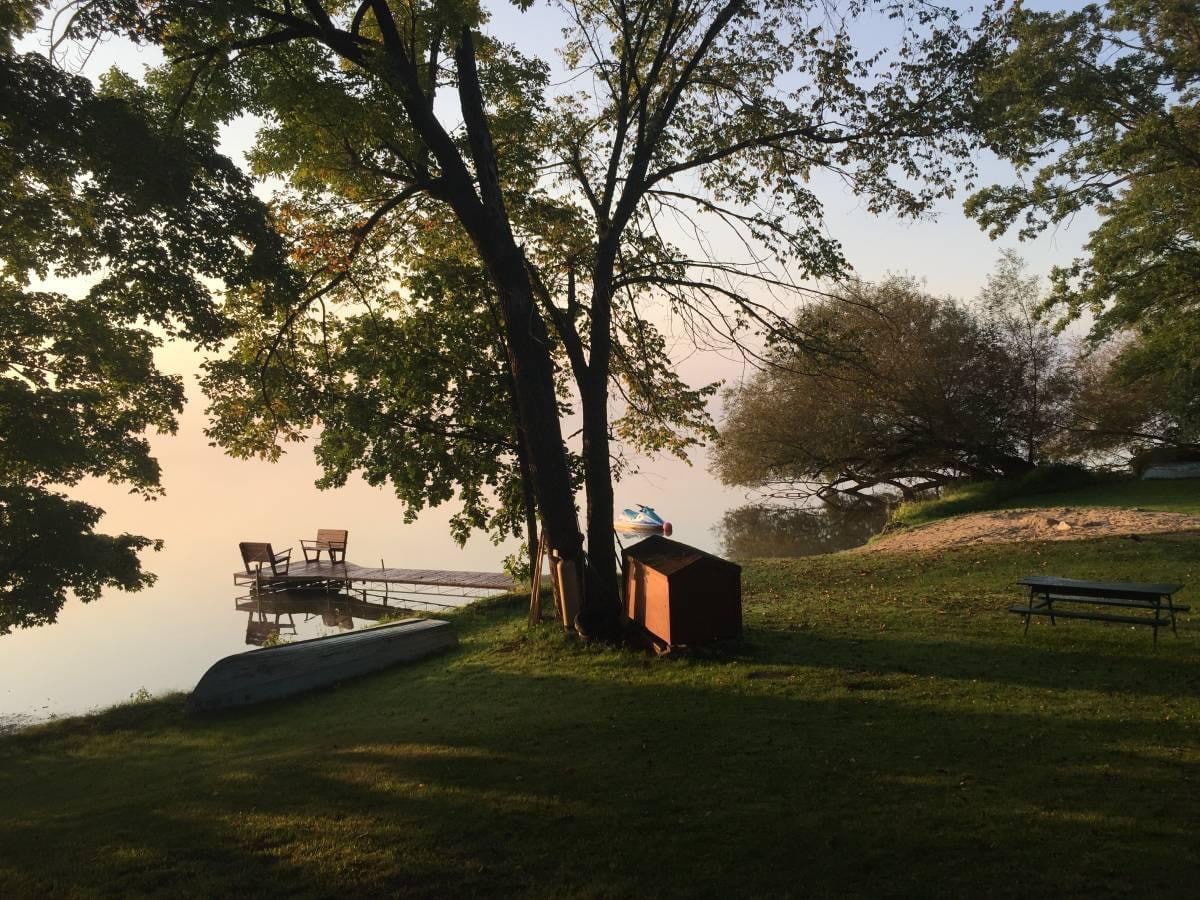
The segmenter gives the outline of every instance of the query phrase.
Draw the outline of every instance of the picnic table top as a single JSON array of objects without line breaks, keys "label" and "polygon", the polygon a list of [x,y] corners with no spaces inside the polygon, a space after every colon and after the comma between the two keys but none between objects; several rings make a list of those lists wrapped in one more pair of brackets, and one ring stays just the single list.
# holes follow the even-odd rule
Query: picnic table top
[{"label": "picnic table top", "polygon": [[1152,583],[1109,581],[1094,581],[1038,575],[1021,578],[1017,583],[1031,587],[1065,590],[1084,590],[1111,593],[1115,595],[1124,594],[1135,594],[1164,596],[1174,594],[1186,585],[1170,583]]}]

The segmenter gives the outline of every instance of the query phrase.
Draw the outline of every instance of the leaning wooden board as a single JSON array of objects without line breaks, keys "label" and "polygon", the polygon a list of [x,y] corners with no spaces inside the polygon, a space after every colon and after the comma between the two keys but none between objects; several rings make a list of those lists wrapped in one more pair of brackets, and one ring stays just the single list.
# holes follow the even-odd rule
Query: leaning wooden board
[{"label": "leaning wooden board", "polygon": [[403,663],[418,660],[457,644],[457,637],[449,621],[415,618],[353,632],[254,650],[225,657],[209,668],[189,697],[188,708],[194,711],[226,709],[282,698]]}]

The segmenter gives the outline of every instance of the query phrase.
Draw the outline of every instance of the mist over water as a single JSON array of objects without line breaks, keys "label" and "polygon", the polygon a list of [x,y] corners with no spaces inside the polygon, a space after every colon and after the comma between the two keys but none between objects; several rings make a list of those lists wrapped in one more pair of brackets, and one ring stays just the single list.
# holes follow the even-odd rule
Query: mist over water
[{"label": "mist over water", "polygon": [[[163,551],[143,554],[144,567],[158,576],[157,584],[137,594],[110,591],[91,605],[69,600],[55,625],[19,631],[0,638],[0,725],[80,712],[128,701],[133,695],[191,689],[213,661],[265,641],[288,640],[338,633],[348,624],[359,628],[372,620],[343,609],[306,609],[288,615],[269,612],[255,620],[235,603],[247,590],[233,586],[233,572],[241,567],[239,541],[270,542],[277,551],[292,546],[294,558],[301,559],[299,540],[314,537],[318,528],[349,529],[347,560],[364,566],[501,572],[504,557],[521,551],[515,538],[496,545],[478,533],[461,549],[450,537],[449,520],[458,508],[454,503],[423,511],[413,523],[405,522],[404,509],[388,487],[373,487],[354,477],[342,488],[323,492],[313,485],[321,473],[307,444],[293,445],[277,464],[231,459],[204,437],[204,402],[193,382],[200,357],[178,344],[162,350],[162,368],[182,374],[192,387],[177,434],[151,437],[154,454],[161,464],[165,496],[149,503],[120,486],[92,479],[69,492],[106,510],[98,529],[106,533],[131,532],[165,540]],[[616,506],[651,505],[674,526],[673,538],[707,551],[739,558],[805,555],[865,542],[873,527],[846,518],[822,520],[808,512],[752,511],[745,489],[723,486],[708,470],[708,451],[699,447],[687,462],[673,457],[629,458],[630,468],[615,487]],[[690,383],[735,382],[747,373],[743,359],[710,351],[679,356],[678,371]],[[719,403],[713,400],[714,418],[720,419]]]},{"label": "mist over water", "polygon": [[[276,464],[232,460],[206,443],[199,403],[186,412],[178,435],[155,438],[155,451],[163,467],[166,497],[148,503],[111,484],[91,481],[75,493],[107,510],[101,527],[108,532],[128,531],[165,539],[163,551],[144,555],[145,566],[159,577],[155,586],[134,595],[111,590],[93,604],[69,601],[56,624],[0,636],[0,721],[76,713],[125,701],[141,691],[189,690],[213,661],[269,640],[313,637],[367,624],[379,613],[332,604],[328,610],[305,607],[278,615],[273,607],[260,616],[236,606],[246,591],[233,586],[233,572],[241,566],[238,541],[270,541],[277,551],[290,546],[300,559],[299,539],[313,537],[318,527],[349,529],[348,560],[365,566],[500,571],[504,557],[521,548],[515,539],[497,546],[479,534],[460,549],[448,535],[452,504],[424,512],[411,524],[404,523],[402,507],[389,490],[354,481],[334,491],[318,491],[313,484],[320,473],[307,447],[298,447]],[[871,532],[847,521],[820,524],[811,512],[748,512],[744,490],[724,487],[707,470],[705,453],[697,452],[692,465],[671,458],[642,462],[640,471],[617,484],[617,507],[641,503],[655,507],[674,527],[674,538],[708,551],[740,557],[795,555],[839,549],[846,539],[833,536],[840,529],[865,541]]]},{"label": "mist over water", "polygon": [[[70,714],[125,701],[143,689],[153,694],[191,689],[208,666],[224,655],[247,650],[247,612],[235,609],[235,599],[246,592],[233,586],[233,572],[241,566],[238,541],[267,541],[301,559],[299,543],[322,527],[349,529],[348,559],[361,565],[428,569],[500,571],[504,557],[518,551],[521,543],[512,539],[498,546],[477,534],[461,549],[451,539],[447,521],[457,508],[450,504],[424,512],[411,524],[404,522],[404,510],[388,488],[375,488],[353,478],[344,488],[322,492],[313,485],[320,473],[306,444],[295,447],[278,463],[233,460],[207,444],[201,400],[195,398],[184,414],[177,434],[152,438],[154,451],[162,466],[165,496],[149,503],[117,485],[91,480],[70,493],[107,511],[98,528],[108,533],[130,532],[164,539],[164,550],[143,554],[144,567],[158,576],[156,585],[139,593],[108,592],[91,605],[69,600],[55,625],[17,631],[0,638],[0,720]],[[707,471],[705,453],[699,451],[692,466],[673,459],[644,462],[642,471],[617,485],[618,507],[640,503],[654,506],[675,525],[677,539],[717,553],[721,550],[714,527],[726,509],[744,502],[743,491],[722,487]],[[280,637],[290,639],[339,632],[339,614],[294,615],[299,629],[292,635],[285,626]]]}]

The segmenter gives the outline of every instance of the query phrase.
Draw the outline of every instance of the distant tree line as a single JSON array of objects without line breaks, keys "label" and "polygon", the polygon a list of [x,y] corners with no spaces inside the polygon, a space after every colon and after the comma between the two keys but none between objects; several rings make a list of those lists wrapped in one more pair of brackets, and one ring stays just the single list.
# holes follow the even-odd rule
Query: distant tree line
[{"label": "distant tree line", "polygon": [[1118,366],[1121,344],[1099,351],[1054,329],[1038,312],[1043,303],[1036,278],[1026,275],[1021,258],[1008,251],[974,304],[928,294],[913,278],[893,277],[877,284],[851,280],[797,313],[795,331],[806,339],[778,341],[767,353],[763,370],[725,395],[726,414],[713,458],[715,470],[725,483],[749,486],[772,498],[819,497],[825,501],[876,500],[898,495],[909,499],[958,479],[990,479],[1021,475],[1045,463],[1070,462],[1112,466],[1157,443],[1174,427],[1168,399],[1123,380]]},{"label": "distant tree line", "polygon": [[[994,478],[1058,460],[1111,466],[1151,452],[1200,453],[1200,30],[1200,6],[1193,0],[1111,0],[1068,11],[1033,11],[1017,4],[1003,23],[1003,40],[975,84],[974,118],[984,145],[1016,170],[1012,183],[989,185],[968,198],[965,209],[995,238],[1013,231],[1025,240],[1088,209],[1100,217],[1079,258],[1053,269],[1043,297],[1008,254],[975,307],[929,296],[910,280],[894,279],[876,286],[850,282],[797,315],[807,340],[775,342],[762,373],[728,395],[725,426],[713,462],[722,479],[780,497],[815,492],[829,499],[863,497],[883,490],[905,495],[961,477]],[[1059,329],[1090,316],[1091,328],[1076,346]]]},{"label": "distant tree line", "polygon": [[[1087,340],[1094,355],[1077,374],[1079,399],[1075,407],[1081,418],[1095,404],[1087,435],[1115,450],[1131,435],[1140,441],[1196,448],[1200,445],[1200,27],[1200,4],[1194,0],[1112,0],[1070,11],[1036,12],[1017,5],[1006,25],[1005,52],[982,70],[977,86],[977,120],[988,148],[1015,167],[1014,183],[990,185],[967,199],[966,210],[995,237],[1013,230],[1022,238],[1032,237],[1089,209],[1100,216],[1078,259],[1052,269],[1044,311],[1069,321],[1090,315],[1093,323]],[[1139,422],[1147,395],[1153,396],[1160,414]]]}]

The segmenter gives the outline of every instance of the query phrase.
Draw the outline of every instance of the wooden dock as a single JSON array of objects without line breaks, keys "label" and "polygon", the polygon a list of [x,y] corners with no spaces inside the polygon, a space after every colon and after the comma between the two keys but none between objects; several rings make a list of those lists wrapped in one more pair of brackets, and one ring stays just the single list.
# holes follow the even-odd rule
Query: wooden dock
[{"label": "wooden dock", "polygon": [[285,590],[291,587],[333,582],[342,584],[346,590],[374,593],[372,587],[396,588],[398,594],[411,593],[432,593],[450,595],[450,588],[463,592],[457,596],[477,596],[473,591],[492,592],[512,591],[515,586],[513,580],[503,573],[443,570],[406,569],[367,567],[348,562],[333,563],[323,561],[292,563],[286,575],[248,574],[244,569],[233,574],[234,582],[237,586],[261,587],[266,590]]}]

